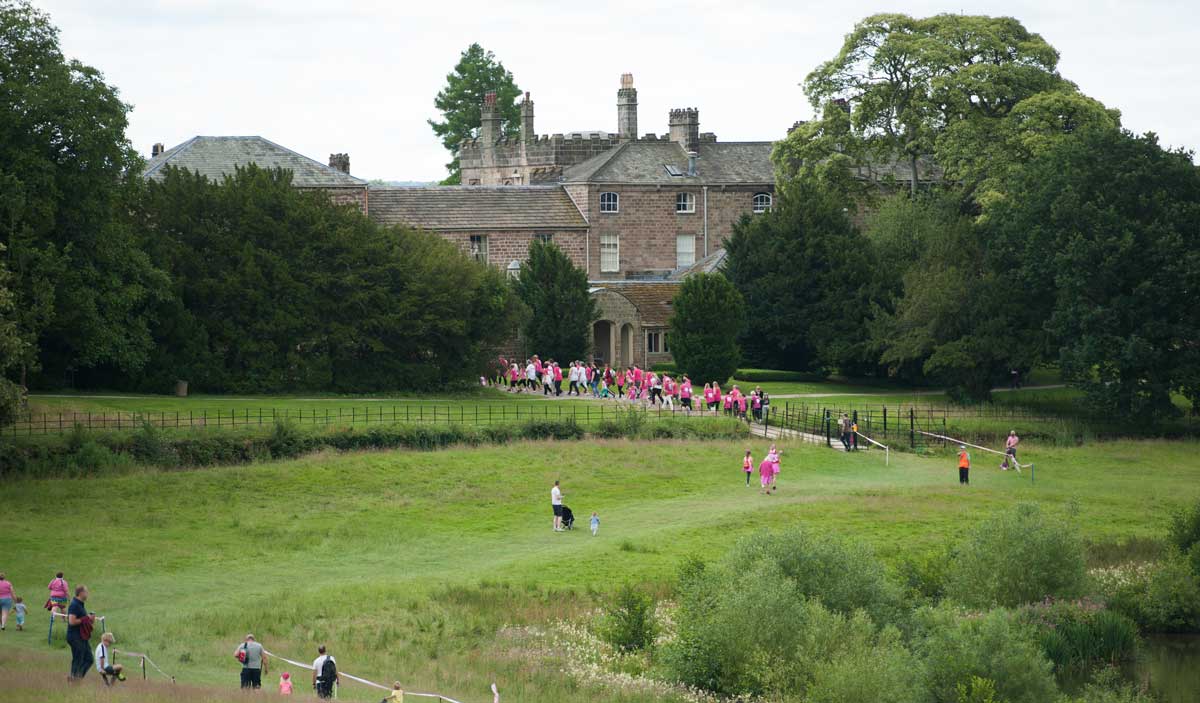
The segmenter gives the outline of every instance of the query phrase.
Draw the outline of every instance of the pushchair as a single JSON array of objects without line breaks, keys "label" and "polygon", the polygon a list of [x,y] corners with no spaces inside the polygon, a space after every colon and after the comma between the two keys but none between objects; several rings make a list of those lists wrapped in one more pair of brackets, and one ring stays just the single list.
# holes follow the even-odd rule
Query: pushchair
[{"label": "pushchair", "polygon": [[562,507],[562,516],[561,520],[562,528],[569,530],[573,529],[574,518],[573,511],[564,504]]}]

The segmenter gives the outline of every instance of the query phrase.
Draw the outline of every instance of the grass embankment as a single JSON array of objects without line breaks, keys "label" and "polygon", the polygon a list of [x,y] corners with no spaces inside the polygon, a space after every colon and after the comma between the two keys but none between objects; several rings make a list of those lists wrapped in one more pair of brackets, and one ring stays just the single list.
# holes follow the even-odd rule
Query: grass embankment
[{"label": "grass embankment", "polygon": [[[0,534],[6,535],[2,567],[31,605],[30,631],[0,636],[0,675],[22,662],[13,649],[45,651],[44,585],[58,569],[93,588],[92,608],[108,615],[110,626],[128,649],[148,652],[181,682],[232,688],[237,672],[231,653],[240,636],[252,631],[280,654],[310,659],[317,643],[328,643],[346,670],[381,682],[399,678],[414,690],[436,690],[468,702],[484,699],[494,679],[509,699],[534,702],[583,697],[599,701],[661,701],[662,694],[627,692],[576,682],[562,675],[557,652],[536,635],[558,619],[583,619],[595,604],[594,596],[623,582],[668,583],[683,555],[716,556],[749,531],[797,523],[847,534],[873,544],[890,562],[955,538],[980,515],[1024,499],[1058,508],[1077,500],[1081,529],[1107,560],[1122,561],[1160,535],[1170,510],[1200,496],[1197,443],[1123,442],[1085,448],[1026,451],[1039,464],[1038,478],[977,468],[970,488],[958,488],[952,461],[900,455],[886,468],[879,454],[845,455],[814,446],[786,446],[781,493],[768,497],[744,487],[739,458],[746,443],[589,441],[574,443],[530,443],[440,451],[332,454],[240,467],[61,481],[10,480],[0,496]],[[547,492],[557,477],[583,526],[593,509],[601,515],[601,535],[551,533]],[[343,698],[378,700],[375,692],[347,685]],[[67,653],[58,640],[57,663],[65,672]],[[23,700],[55,700],[52,691]],[[758,439],[751,444],[760,458],[766,446]]]}]

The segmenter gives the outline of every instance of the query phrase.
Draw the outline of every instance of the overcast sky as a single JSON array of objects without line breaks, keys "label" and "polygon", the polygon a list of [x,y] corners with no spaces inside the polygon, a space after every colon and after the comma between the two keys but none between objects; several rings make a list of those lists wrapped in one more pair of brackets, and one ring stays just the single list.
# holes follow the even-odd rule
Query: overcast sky
[{"label": "overcast sky", "polygon": [[538,133],[616,129],[615,97],[621,73],[633,72],[639,100],[639,132],[666,133],[670,107],[699,107],[702,131],[714,131],[722,141],[779,139],[794,121],[812,116],[799,84],[813,67],[833,56],[855,21],[877,12],[902,12],[919,16],[948,12],[1015,16],[1061,51],[1060,71],[1087,94],[1122,112],[1124,126],[1138,132],[1155,131],[1168,146],[1200,147],[1200,55],[1194,50],[1200,3],[1168,0],[933,2],[906,0],[888,3],[841,0],[814,2],[751,0],[708,2],[600,2],[333,0],[34,0],[60,28],[64,53],[99,68],[133,106],[128,136],[145,156],[155,141],[171,146],[195,135],[260,135],[324,162],[331,152],[349,152],[354,176],[392,180],[441,179],[448,156],[425,121],[437,116],[432,102],[462,50],[475,41],[494,52],[534,100]]}]

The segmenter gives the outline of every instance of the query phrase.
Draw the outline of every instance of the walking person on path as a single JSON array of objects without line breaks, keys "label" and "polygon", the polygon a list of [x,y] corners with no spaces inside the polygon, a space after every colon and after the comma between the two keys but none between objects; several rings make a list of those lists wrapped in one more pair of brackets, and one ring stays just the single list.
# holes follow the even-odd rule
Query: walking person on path
[{"label": "walking person on path", "polygon": [[563,510],[562,495],[559,480],[555,480],[551,493],[552,510],[553,514],[553,530],[556,532],[563,532],[562,523]]},{"label": "walking person on path", "polygon": [[329,699],[333,698],[334,685],[340,683],[340,678],[337,670],[336,661],[333,656],[328,654],[325,645],[319,645],[318,650],[318,656],[314,661],[312,667],[312,684],[318,698]]},{"label": "walking person on path", "polygon": [[260,689],[262,676],[268,669],[268,658],[262,645],[257,642],[252,634],[247,634],[243,643],[235,649],[235,656],[242,664],[240,675],[240,685],[242,689]]},{"label": "walking person on path", "polygon": [[840,440],[844,446],[845,451],[849,452],[851,449],[850,439],[851,435],[851,421],[846,413],[842,413],[839,423]]},{"label": "walking person on path", "polygon": [[960,445],[958,457],[959,479],[961,485],[969,485],[970,456],[965,445]]},{"label": "walking person on path", "polygon": [[1010,457],[1014,465],[1019,466],[1017,459],[1017,447],[1020,443],[1020,439],[1015,430],[1012,430],[1006,441],[1005,455],[1004,460],[1000,468],[1007,471],[1010,468],[1009,463]]},{"label": "walking person on path", "polygon": [[75,588],[75,597],[70,603],[67,610],[67,619],[68,625],[66,638],[72,654],[71,671],[70,675],[72,680],[83,680],[93,663],[93,656],[88,643],[96,617],[87,611],[85,604],[89,594],[86,586],[80,585]]},{"label": "walking person on path", "polygon": [[743,471],[745,475],[745,482],[746,488],[750,486],[751,475],[753,471],[753,463],[751,450],[747,449],[743,461]]},{"label": "walking person on path", "polygon": [[12,584],[6,579],[6,575],[0,571],[0,631],[5,631],[10,612],[14,606],[14,593]]}]

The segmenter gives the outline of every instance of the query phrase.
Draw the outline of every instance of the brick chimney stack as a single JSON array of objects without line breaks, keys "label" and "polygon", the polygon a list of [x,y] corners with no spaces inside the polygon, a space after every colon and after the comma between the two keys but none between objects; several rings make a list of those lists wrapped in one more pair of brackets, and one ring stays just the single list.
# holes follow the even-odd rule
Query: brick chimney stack
[{"label": "brick chimney stack", "polygon": [[681,109],[672,109],[669,114],[669,130],[670,140],[679,144],[688,152],[698,151],[699,139],[699,121],[697,108],[683,108]]},{"label": "brick chimney stack", "polygon": [[536,139],[536,133],[534,129],[534,105],[530,97],[528,90],[524,95],[524,100],[520,107],[521,120],[520,125],[520,137],[522,142],[528,142]]},{"label": "brick chimney stack", "polygon": [[618,138],[633,140],[637,138],[637,92],[633,85],[633,77],[631,73],[624,73],[621,77],[621,85],[617,95],[618,125]]},{"label": "brick chimney stack", "polygon": [[481,107],[481,125],[479,139],[486,148],[496,144],[501,133],[501,116],[496,104],[496,94],[493,90],[485,94],[483,105]]},{"label": "brick chimney stack", "polygon": [[350,173],[350,162],[348,153],[335,153],[330,155],[329,160],[329,166],[341,172],[348,174]]},{"label": "brick chimney stack", "polygon": [[164,153],[165,149],[163,143],[155,143],[152,147],[152,152],[151,154],[152,158],[156,157]]}]

